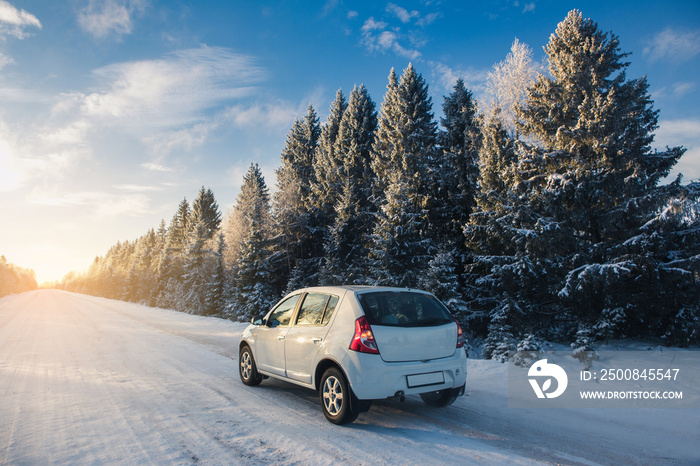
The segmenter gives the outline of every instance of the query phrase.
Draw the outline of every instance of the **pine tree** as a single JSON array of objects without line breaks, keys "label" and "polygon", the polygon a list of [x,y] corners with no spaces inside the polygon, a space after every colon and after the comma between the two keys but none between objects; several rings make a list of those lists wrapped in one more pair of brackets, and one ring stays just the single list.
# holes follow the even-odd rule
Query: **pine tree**
[{"label": "pine tree", "polygon": [[513,316],[521,312],[517,304],[511,301],[508,301],[499,307],[493,310],[490,317],[490,323],[488,329],[488,335],[482,348],[483,356],[488,359],[494,359],[503,362],[507,361],[511,352],[517,349],[516,343],[511,322],[512,322]]},{"label": "pine tree", "polygon": [[481,144],[481,129],[477,114],[476,103],[471,92],[466,89],[462,79],[458,79],[451,94],[444,99],[443,108],[444,117],[440,119],[444,130],[439,133],[443,157],[438,169],[440,174],[438,178],[440,203],[444,206],[440,208],[442,214],[436,221],[445,227],[448,240],[451,245],[463,245],[462,227],[468,220],[475,202],[477,180],[479,171],[479,151]]},{"label": "pine tree", "polygon": [[136,240],[131,267],[128,273],[127,284],[127,296],[124,298],[130,301],[142,303],[148,303],[152,289],[156,287],[155,274],[154,275],[157,242],[155,230],[150,229],[147,234]]},{"label": "pine tree", "polygon": [[155,306],[158,298],[165,284],[161,279],[164,275],[167,268],[167,263],[166,248],[168,233],[167,227],[163,218],[155,235],[155,245],[153,253],[152,272],[154,284],[149,290],[148,297],[148,305]]},{"label": "pine tree", "polygon": [[5,256],[1,254],[0,259],[0,297],[8,295],[36,289],[38,286],[36,282],[35,274],[33,270],[25,269],[8,262]]},{"label": "pine tree", "polygon": [[324,245],[325,254],[322,272],[322,281],[329,284],[364,283],[367,268],[366,259],[368,254],[366,244],[373,225],[372,180],[375,178],[370,165],[372,144],[377,126],[377,117],[374,104],[364,86],[356,86],[351,93],[348,107],[341,120],[335,144],[335,152],[337,160],[337,170],[340,180],[340,191],[334,207],[334,220],[329,229]]},{"label": "pine tree", "polygon": [[224,230],[226,246],[225,250],[226,264],[232,268],[236,266],[242,245],[250,231],[250,219],[257,210],[262,217],[262,222],[268,230],[272,228],[272,216],[270,204],[270,194],[261,170],[257,163],[251,163],[242,184],[231,213],[226,220]]},{"label": "pine tree", "polygon": [[205,189],[203,185],[192,204],[191,221],[193,224],[201,220],[204,226],[203,236],[206,240],[213,238],[218,231],[221,224],[221,214],[213,193],[210,189]]},{"label": "pine tree", "polygon": [[449,276],[453,277],[454,282],[449,284],[442,278],[443,283],[437,288],[426,288],[435,293],[441,293],[441,288],[448,287],[453,290],[454,296],[449,298],[455,303],[453,312],[457,315],[462,325],[467,328],[466,313],[463,297],[466,293],[465,266],[469,252],[466,246],[463,227],[468,221],[475,204],[479,167],[479,151],[481,143],[481,126],[472,93],[466,89],[462,80],[458,79],[451,94],[444,98],[443,109],[444,116],[441,120],[441,124],[444,129],[439,132],[439,140],[442,157],[435,169],[437,174],[435,179],[433,195],[435,199],[429,213],[430,222],[434,225],[432,230],[444,258],[448,257],[453,271]]},{"label": "pine tree", "polygon": [[[275,222],[277,234],[275,254],[271,259],[275,277],[278,281],[276,285],[281,293],[287,286],[298,287],[316,284],[323,254],[322,249],[323,242],[316,234],[310,199],[315,176],[313,166],[314,156],[321,131],[318,118],[313,107],[309,106],[307,115],[304,119],[296,120],[282,152],[282,165],[276,172],[278,189],[274,199]],[[286,282],[293,276],[302,277],[301,281],[295,281],[292,285]]]},{"label": "pine tree", "polygon": [[286,140],[285,146],[281,154],[282,166],[277,170],[286,174],[299,184],[294,188],[299,190],[300,201],[306,203],[310,200],[311,188],[315,182],[314,159],[321,133],[321,129],[318,117],[313,107],[309,105],[307,115],[302,119],[297,119],[294,124]]},{"label": "pine tree", "polygon": [[190,206],[185,197],[178,206],[178,208],[171,221],[168,230],[168,240],[167,238],[168,247],[175,251],[180,252],[184,248],[188,241],[188,236],[191,226],[191,213]]},{"label": "pine tree", "polygon": [[420,289],[428,290],[432,293],[446,305],[452,314],[460,323],[464,331],[468,330],[468,323],[467,319],[469,310],[467,305],[463,298],[463,291],[459,284],[457,265],[457,261],[452,253],[446,252],[440,252],[435,255],[428,265],[428,269],[423,276],[419,277],[418,284]]},{"label": "pine tree", "polygon": [[436,250],[432,236],[434,230],[428,219],[428,213],[435,200],[437,126],[433,118],[427,84],[410,64],[397,83],[394,69],[390,72],[388,89],[381,108],[377,133],[373,149],[372,167],[378,180],[375,192],[380,204],[371,253],[376,282],[387,285],[414,286]]},{"label": "pine tree", "polygon": [[471,330],[482,335],[488,332],[489,326],[498,325],[493,319],[500,318],[500,314],[494,314],[492,309],[503,308],[513,301],[519,301],[520,281],[513,279],[534,269],[528,266],[528,256],[520,252],[515,241],[517,234],[517,218],[526,214],[518,209],[522,206],[513,187],[517,176],[517,155],[514,141],[503,127],[499,118],[490,117],[482,128],[483,140],[479,153],[480,157],[478,183],[479,189],[475,201],[475,207],[464,229],[467,247],[470,252],[469,262],[465,264],[465,277],[470,310],[468,324]]},{"label": "pine tree", "polygon": [[[627,80],[625,70],[629,64],[623,60],[630,54],[620,52],[618,36],[601,32],[595,23],[574,10],[560,23],[546,48],[551,78],[540,77],[528,92],[528,102],[519,112],[522,119],[521,131],[539,141],[539,147],[524,146],[529,158],[523,165],[526,180],[530,185],[530,203],[556,227],[560,240],[551,244],[560,248],[559,254],[568,258],[561,264],[569,273],[559,296],[568,299],[579,318],[592,322],[600,319],[604,310],[624,306],[637,293],[646,294],[659,286],[647,282],[647,290],[629,288],[629,284],[646,278],[648,267],[657,268],[656,261],[648,261],[648,251],[635,251],[623,244],[630,238],[638,236],[646,220],[644,211],[651,206],[643,200],[656,191],[661,200],[663,189],[657,190],[659,180],[667,175],[684,151],[679,147],[660,153],[650,149],[659,116],[649,97],[646,78]],[[561,241],[568,234],[569,241]]]},{"label": "pine tree", "polygon": [[253,193],[258,197],[245,200],[250,207],[246,215],[246,219],[249,226],[247,235],[243,239],[234,277],[234,287],[232,305],[232,316],[241,321],[248,321],[253,317],[266,311],[280,297],[280,292],[276,289],[271,261],[270,244],[266,211],[270,209],[266,197],[266,188]]},{"label": "pine tree", "polygon": [[[583,326],[589,331],[608,328],[607,323],[624,318],[623,331],[659,335],[659,329],[649,325],[650,320],[662,326],[673,300],[661,304],[655,296],[666,296],[674,286],[662,279],[669,269],[661,265],[666,258],[653,245],[655,235],[643,230],[674,188],[656,186],[684,152],[680,147],[661,153],[649,149],[659,113],[653,110],[645,78],[628,81],[625,74],[626,63],[616,35],[601,32],[593,21],[583,19],[579,11],[572,11],[552,35],[546,49],[551,77],[540,76],[528,91],[526,103],[517,110],[519,134],[528,138],[515,141],[514,152],[500,150],[510,145],[495,142],[508,140],[494,132],[486,136],[482,160],[512,160],[501,176],[496,163],[482,168],[482,197],[470,231],[480,248],[475,265],[491,264],[480,284],[489,283],[495,306],[502,306],[506,299],[516,299],[521,310],[512,322],[516,333],[554,330],[550,337],[571,338]],[[634,316],[624,311],[629,303],[635,306]],[[477,235],[479,228],[489,234]],[[497,188],[488,196],[489,187]]]},{"label": "pine tree", "polygon": [[184,291],[183,301],[178,303],[178,310],[199,315],[204,314],[207,308],[205,301],[207,294],[208,284],[212,275],[212,259],[207,237],[209,232],[209,227],[202,218],[198,218],[192,226],[185,257],[183,258],[184,266],[184,272],[182,278],[182,283]]},{"label": "pine tree", "polygon": [[413,65],[409,64],[398,82],[394,69],[391,70],[386,94],[380,112],[379,123],[373,150],[373,170],[378,176],[378,187],[386,192],[389,181],[383,175],[390,173],[399,173],[417,197],[424,195],[432,189],[437,163],[436,156],[437,126],[432,113],[432,104],[427,84],[421,75],[417,73]]},{"label": "pine tree", "polygon": [[314,175],[312,182],[311,203],[315,210],[312,215],[316,218],[314,222],[320,226],[332,224],[334,217],[334,207],[340,194],[342,177],[341,170],[343,166],[336,152],[336,143],[343,115],[347,108],[347,103],[341,90],[339,89],[331,106],[327,122],[322,127],[313,163]]},{"label": "pine tree", "polygon": [[212,274],[207,284],[204,304],[205,306],[204,315],[211,315],[224,314],[226,302],[225,298],[227,277],[224,262],[224,251],[226,247],[223,234],[218,234],[217,248],[214,254],[214,259],[215,263],[213,267]]}]

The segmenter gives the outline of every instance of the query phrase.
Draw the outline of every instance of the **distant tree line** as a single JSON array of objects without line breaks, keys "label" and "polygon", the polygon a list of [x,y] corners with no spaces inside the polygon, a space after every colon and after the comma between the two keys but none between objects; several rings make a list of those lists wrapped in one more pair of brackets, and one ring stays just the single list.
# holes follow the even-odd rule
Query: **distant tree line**
[{"label": "distant tree line", "polygon": [[354,87],[348,98],[339,90],[323,125],[312,106],[290,129],[276,174],[276,192],[271,196],[258,165],[251,164],[230,215],[223,221],[212,191],[202,188],[191,205],[184,199],[170,222],[132,242],[117,243],[104,257],[97,257],[87,273],[65,277],[62,288],[194,313],[244,320],[264,312],[287,291],[311,285],[350,284],[387,285],[428,289],[442,299],[473,336],[484,339],[485,356],[502,359],[513,349],[537,349],[543,339],[570,342],[578,349],[586,349],[596,340],[626,337],[655,337],[675,346],[700,343],[700,183],[682,184],[680,177],[669,184],[660,184],[685,151],[682,147],[651,150],[659,116],[649,96],[647,78],[627,79],[627,54],[620,51],[619,40],[574,10],[559,24],[546,47],[548,72],[539,74],[528,47],[516,40],[509,56],[490,73],[489,100],[480,107],[460,79],[442,104],[443,117],[436,123],[426,81],[410,64],[400,77],[391,69],[384,99],[378,111],[364,86]]},{"label": "distant tree line", "polygon": [[11,294],[15,294],[36,289],[38,288],[34,271],[20,267],[8,262],[3,254],[0,258],[0,297]]}]

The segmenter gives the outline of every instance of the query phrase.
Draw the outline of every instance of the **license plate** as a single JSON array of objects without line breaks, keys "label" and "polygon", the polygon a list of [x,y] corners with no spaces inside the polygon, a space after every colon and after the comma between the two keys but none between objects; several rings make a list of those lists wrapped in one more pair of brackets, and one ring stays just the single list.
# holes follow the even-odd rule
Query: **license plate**
[{"label": "license plate", "polygon": [[409,388],[414,388],[432,385],[443,384],[445,381],[443,372],[433,372],[424,374],[408,375],[407,378],[407,384]]}]

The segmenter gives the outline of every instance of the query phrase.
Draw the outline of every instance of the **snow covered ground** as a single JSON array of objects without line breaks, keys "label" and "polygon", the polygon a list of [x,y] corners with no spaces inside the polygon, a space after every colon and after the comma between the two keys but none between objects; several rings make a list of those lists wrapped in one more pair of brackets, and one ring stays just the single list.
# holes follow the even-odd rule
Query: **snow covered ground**
[{"label": "snow covered ground", "polygon": [[[0,464],[191,464],[339,464],[700,464],[700,409],[517,409],[508,407],[506,366],[493,361],[469,359],[468,393],[448,409],[427,408],[418,397],[409,396],[404,404],[394,400],[379,401],[347,428],[330,425],[322,415],[315,392],[269,379],[258,387],[244,387],[237,374],[237,345],[243,324],[53,290],[43,290],[0,298]],[[698,393],[698,386],[684,386],[688,393]]]}]

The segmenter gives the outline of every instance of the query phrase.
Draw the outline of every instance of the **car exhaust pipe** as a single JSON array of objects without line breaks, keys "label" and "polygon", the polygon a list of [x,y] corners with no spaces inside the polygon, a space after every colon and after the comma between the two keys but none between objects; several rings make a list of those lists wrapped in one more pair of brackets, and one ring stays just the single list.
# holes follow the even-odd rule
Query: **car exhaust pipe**
[{"label": "car exhaust pipe", "polygon": [[405,396],[404,391],[400,390],[394,394],[394,398],[398,399],[399,402],[403,403],[405,400]]}]

